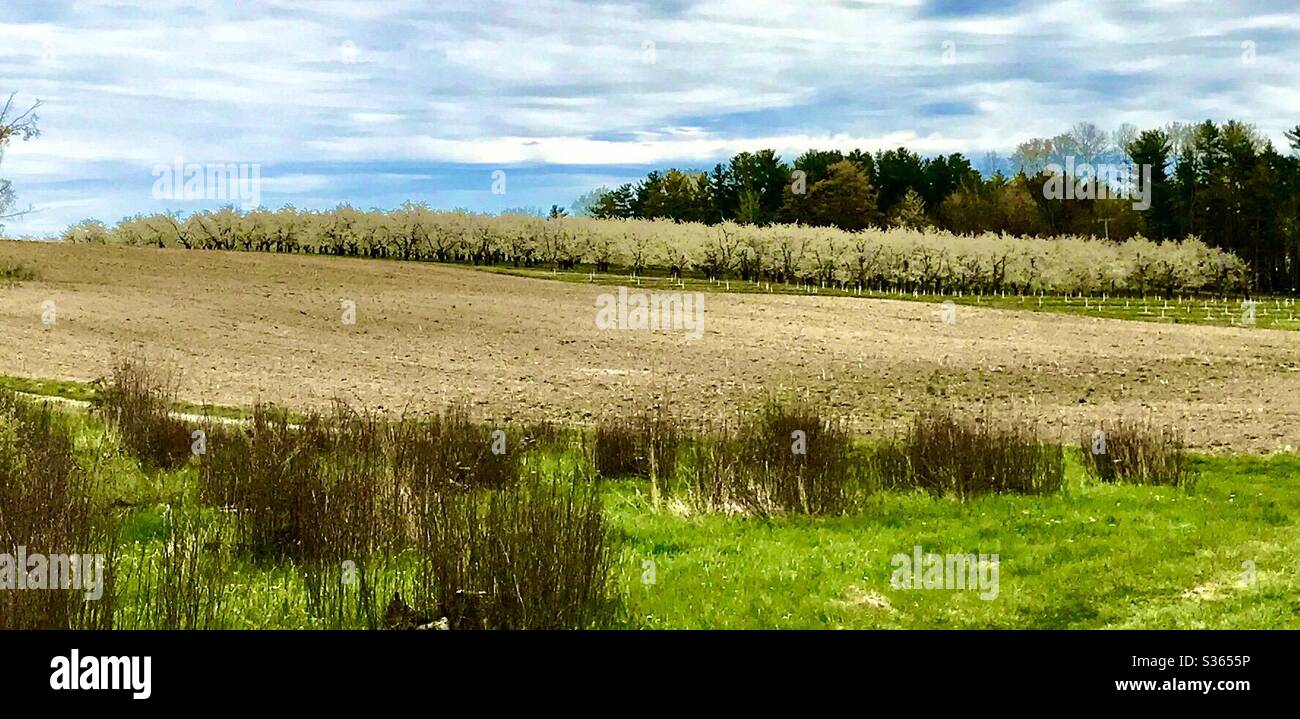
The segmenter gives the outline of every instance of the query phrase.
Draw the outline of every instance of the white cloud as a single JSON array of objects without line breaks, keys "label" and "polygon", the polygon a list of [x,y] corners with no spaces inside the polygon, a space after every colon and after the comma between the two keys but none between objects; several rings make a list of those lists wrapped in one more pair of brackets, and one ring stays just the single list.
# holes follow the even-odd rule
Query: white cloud
[{"label": "white cloud", "polygon": [[[1256,123],[1278,143],[1298,104],[1293,69],[1300,65],[1300,14],[1285,0],[1255,3],[1253,15],[1229,3],[1203,1],[1132,3],[1121,0],[1067,0],[1020,4],[1016,10],[936,15],[921,1],[800,3],[718,0],[662,5],[568,2],[507,4],[277,0],[267,3],[85,1],[47,7],[38,19],[10,9],[0,27],[0,86],[43,99],[41,139],[11,146],[2,168],[24,199],[64,212],[58,181],[125,173],[119,181],[132,186],[144,168],[180,155],[191,161],[241,161],[293,165],[328,162],[527,163],[614,165],[705,162],[741,150],[770,147],[791,155],[809,147],[872,148],[904,143],[921,152],[1007,150],[1031,136],[1055,134],[1081,119],[1107,126],[1234,117]],[[365,191],[316,168],[297,168],[274,180],[287,193],[324,193],[341,202]],[[132,189],[109,217],[142,210]],[[1256,62],[1242,62],[1243,40],[1257,42]],[[956,47],[955,62],[945,63],[944,41]],[[968,111],[933,112],[931,106],[955,106]]]}]

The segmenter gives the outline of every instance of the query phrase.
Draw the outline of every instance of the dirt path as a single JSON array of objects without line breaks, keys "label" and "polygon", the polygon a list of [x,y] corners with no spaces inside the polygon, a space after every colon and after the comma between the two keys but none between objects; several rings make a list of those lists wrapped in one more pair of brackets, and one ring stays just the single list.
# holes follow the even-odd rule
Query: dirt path
[{"label": "dirt path", "polygon": [[[956,324],[944,324],[934,304],[848,298],[707,294],[704,337],[691,341],[683,332],[597,331],[595,297],[609,288],[519,278],[433,265],[331,258],[0,242],[0,261],[16,261],[38,270],[39,280],[0,290],[0,373],[87,381],[102,374],[114,356],[137,355],[168,364],[180,372],[182,399],[232,405],[267,399],[298,408],[324,405],[334,397],[392,408],[423,408],[463,399],[483,417],[546,417],[582,422],[607,410],[639,408],[662,397],[688,416],[715,416],[760,398],[765,389],[804,393],[839,407],[865,434],[891,431],[919,408],[938,402],[974,410],[983,405],[1036,417],[1073,437],[1099,418],[1147,414],[1185,427],[1195,447],[1267,451],[1300,444],[1300,333],[1253,329],[1164,325],[959,306]],[[55,324],[42,324],[42,302],[54,301]],[[344,300],[356,303],[356,324],[343,323]]]}]

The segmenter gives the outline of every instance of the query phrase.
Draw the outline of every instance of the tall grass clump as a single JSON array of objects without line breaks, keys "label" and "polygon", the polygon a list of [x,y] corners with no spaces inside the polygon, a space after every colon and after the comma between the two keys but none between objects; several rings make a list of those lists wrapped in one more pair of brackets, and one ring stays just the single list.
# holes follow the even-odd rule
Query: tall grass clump
[{"label": "tall grass clump", "polygon": [[324,420],[313,418],[304,425],[305,442],[315,456],[302,464],[305,470],[297,485],[307,490],[295,492],[298,543],[296,555],[304,560],[334,562],[367,558],[374,552],[404,545],[397,501],[400,490],[396,487],[386,448],[386,422],[374,414],[355,411],[337,404],[333,415]]},{"label": "tall grass clump", "polygon": [[572,438],[572,434],[566,427],[549,420],[542,420],[526,423],[517,428],[521,436],[521,446],[526,450],[549,451],[561,452],[570,446]]},{"label": "tall grass clump", "polygon": [[676,468],[678,450],[683,434],[673,416],[658,407],[633,416],[614,415],[603,418],[596,426],[593,435],[592,459],[599,475],[607,478],[632,475],[654,479],[673,476]]},{"label": "tall grass clump", "polygon": [[256,557],[276,559],[294,554],[306,520],[301,515],[302,497],[311,491],[308,481],[310,454],[302,432],[290,424],[287,412],[258,403],[245,427],[216,424],[208,426],[206,452],[200,457],[198,491],[201,503],[235,513],[239,519],[235,540],[244,551]]},{"label": "tall grass clump", "polygon": [[811,514],[828,514],[843,511],[858,479],[858,466],[851,461],[851,436],[845,422],[810,406],[769,401],[751,422],[741,425],[741,440],[744,444],[744,451],[754,466],[763,468],[758,474],[757,498],[788,510]]},{"label": "tall grass clump", "polygon": [[327,413],[310,413],[295,424],[285,411],[261,404],[255,407],[247,427],[212,426],[199,469],[199,497],[207,505],[228,510],[237,517],[237,546],[253,559],[272,562],[293,561],[304,580],[309,612],[327,627],[381,626],[385,601],[401,586],[396,574],[402,553],[418,543],[420,508],[456,495],[506,490],[518,483],[522,446],[511,447],[491,426],[473,421],[464,407],[451,407],[440,413],[392,419],[368,412],[354,410],[340,403]]},{"label": "tall grass clump", "polygon": [[697,509],[707,511],[744,512],[751,505],[747,470],[732,423],[724,422],[715,427],[703,427],[685,443],[680,481],[684,486],[687,501]]},{"label": "tall grass clump", "polygon": [[756,413],[745,415],[702,432],[687,444],[682,475],[692,502],[704,510],[744,511],[765,516],[780,511],[819,515],[843,513],[866,488],[861,464],[855,461],[851,435],[845,421],[813,407],[770,400]]},{"label": "tall grass clump", "polygon": [[[332,410],[295,417],[280,408],[259,404],[242,425],[207,419],[205,449],[199,453],[195,491],[200,508],[168,511],[163,539],[133,545],[125,584],[135,602],[121,622],[130,627],[219,628],[228,624],[231,585],[246,560],[255,571],[285,569],[302,583],[305,609],[314,626],[335,628],[378,627],[392,624],[462,628],[577,628],[603,625],[612,613],[610,540],[598,484],[581,465],[567,472],[522,472],[524,454],[535,448],[565,446],[568,436],[552,425],[513,426],[508,437],[489,424],[474,421],[463,406],[425,415],[392,418],[336,404]],[[101,411],[110,416],[139,405],[150,412],[163,404],[145,401],[164,395],[147,389],[158,386],[126,364],[106,383]],[[666,452],[656,428],[648,446]]]},{"label": "tall grass clump", "polygon": [[594,430],[592,454],[594,465],[600,476],[608,478],[620,476],[648,473],[648,464],[644,462],[639,424],[634,418],[623,416],[612,416],[600,419]]},{"label": "tall grass clump", "polygon": [[987,493],[1045,494],[1057,491],[1064,482],[1063,448],[1059,445],[1040,442],[1033,424],[1012,421],[996,424],[987,418],[962,417],[948,411],[930,410],[917,416],[901,440],[892,445],[888,443],[877,449],[874,463],[883,486],[898,488],[919,488],[936,494],[956,496],[963,499]]},{"label": "tall grass clump", "polygon": [[407,545],[410,525],[403,502],[404,493],[393,470],[387,439],[388,422],[378,416],[339,405],[327,420],[314,419],[306,424],[307,444],[317,454],[296,486],[292,499],[296,544],[291,546],[305,583],[308,611],[328,627],[364,626],[377,629],[382,619],[383,602],[396,585],[388,560]]},{"label": "tall grass clump", "polygon": [[612,555],[609,530],[603,514],[599,484],[575,470],[571,476],[552,477],[531,473],[514,486],[478,492],[443,493],[427,496],[418,510],[417,566],[412,596],[431,618],[445,618],[450,629],[575,629],[602,626],[612,614]]},{"label": "tall grass clump", "polygon": [[125,447],[146,465],[167,470],[183,464],[191,457],[192,431],[185,423],[171,414],[175,393],[174,385],[167,376],[142,361],[127,359],[116,363],[108,376],[97,381],[92,410],[116,428]]},{"label": "tall grass clump", "polygon": [[402,545],[403,528],[397,503],[400,492],[395,483],[387,449],[387,425],[382,419],[337,405],[332,414],[310,414],[298,425],[291,423],[287,412],[269,405],[256,405],[247,426],[212,425],[199,468],[199,499],[209,506],[230,510],[238,517],[238,544],[253,557],[336,564],[345,560],[360,561],[378,549]]},{"label": "tall grass clump", "polygon": [[517,481],[522,452],[518,451],[526,437],[516,437],[514,446],[504,430],[473,420],[467,408],[457,405],[444,409],[441,413],[402,417],[388,426],[387,442],[391,448],[393,465],[399,482],[413,492],[448,491],[505,487]]},{"label": "tall grass clump", "polygon": [[303,581],[308,612],[326,627],[379,626],[383,599],[393,586],[391,573],[375,569],[406,545],[410,532],[391,464],[388,423],[381,417],[337,404],[329,414],[310,413],[296,425],[284,409],[258,404],[245,427],[216,424],[209,428],[207,453],[201,458],[199,469],[199,499],[206,505],[226,510],[234,518],[233,547],[256,562],[271,565],[285,561],[294,563]]},{"label": "tall grass clump", "polygon": [[1080,449],[1084,467],[1089,476],[1108,483],[1153,484],[1183,486],[1191,480],[1192,475],[1182,435],[1172,428],[1155,426],[1148,421],[1120,420],[1104,423],[1092,432],[1086,432],[1081,436]]},{"label": "tall grass clump", "polygon": [[84,589],[72,588],[57,591],[17,588],[17,572],[28,568],[11,567],[0,575],[0,629],[26,629],[111,628],[114,608],[113,563],[115,545],[111,519],[98,513],[94,498],[92,474],[78,461],[73,432],[66,419],[43,404],[24,399],[9,390],[0,390],[0,552],[16,560],[18,554],[43,555],[53,563],[54,555],[104,556],[96,578],[83,573],[77,584],[100,581],[103,595],[88,602]]}]

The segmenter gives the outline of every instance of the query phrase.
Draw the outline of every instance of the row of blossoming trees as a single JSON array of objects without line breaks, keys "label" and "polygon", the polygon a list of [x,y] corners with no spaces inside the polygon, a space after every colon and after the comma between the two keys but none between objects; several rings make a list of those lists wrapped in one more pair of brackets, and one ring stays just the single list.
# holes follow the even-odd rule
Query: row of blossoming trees
[{"label": "row of blossoming trees", "polygon": [[64,232],[64,241],[198,249],[299,253],[504,266],[699,277],[860,289],[954,293],[1214,294],[1223,296],[1249,293],[1249,271],[1239,258],[1192,238],[1157,243],[1138,237],[1120,243],[1085,237],[1032,238],[993,234],[963,236],[937,230],[871,229],[855,232],[795,225],[747,226],[728,223],[713,226],[657,220],[623,220],[441,212],[410,203],[394,211],[362,211],[346,206],[322,212],[286,208],[242,213],[230,208],[188,215],[161,214],[128,218],[111,227],[89,219]]}]

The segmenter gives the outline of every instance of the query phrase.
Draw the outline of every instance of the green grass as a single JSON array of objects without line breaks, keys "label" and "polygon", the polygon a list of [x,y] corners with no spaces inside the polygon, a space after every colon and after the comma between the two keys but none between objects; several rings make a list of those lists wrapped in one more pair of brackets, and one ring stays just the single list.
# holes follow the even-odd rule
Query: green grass
[{"label": "green grass", "polygon": [[[65,380],[31,378],[0,375],[0,388],[35,396],[60,398],[80,402],[92,402],[96,395],[96,390],[93,383]],[[172,402],[173,411],[184,414],[201,415],[227,419],[245,419],[251,416],[251,411],[240,407],[201,404],[183,401]]]},{"label": "green grass", "polygon": [[[623,581],[630,620],[636,626],[663,628],[1300,628],[1300,530],[1300,457],[1281,454],[1273,457],[1196,457],[1201,479],[1192,490],[1087,482],[1077,462],[1071,462],[1067,490],[1052,496],[988,495],[965,503],[918,494],[881,493],[857,515],[837,518],[790,517],[771,522],[724,516],[682,517],[649,509],[647,488],[633,483],[616,485],[607,504],[624,543]],[[980,600],[978,591],[894,589],[891,584],[893,554],[911,554],[916,544],[926,552],[999,554],[999,596]],[[1255,562],[1256,583],[1242,585],[1245,561]],[[644,562],[654,562],[655,584],[643,583]]]},{"label": "green grass", "polygon": [[1300,330],[1300,308],[1292,297],[1257,297],[1253,323],[1244,318],[1243,298],[1212,298],[1179,296],[1167,301],[1153,294],[1145,298],[1049,295],[943,295],[843,290],[833,287],[808,287],[800,285],[745,281],[736,279],[715,281],[697,277],[684,277],[680,281],[659,275],[632,276],[625,273],[599,273],[591,271],[561,271],[547,269],[479,266],[474,269],[518,276],[608,286],[641,287],[649,291],[688,291],[876,298],[935,303],[950,301],[957,305],[1060,313],[1101,318],[1176,324],[1252,327],[1266,329]]},{"label": "green grass", "polygon": [[39,379],[0,375],[0,388],[7,389],[17,392],[44,397],[54,397],[72,400],[80,402],[88,402],[92,400],[95,393],[93,387],[88,383],[65,380],[45,379]]},{"label": "green grass", "polygon": [[[766,520],[750,516],[689,513],[671,497],[654,508],[648,481],[622,477],[605,484],[605,510],[615,537],[617,594],[622,607],[612,627],[642,629],[981,628],[1300,628],[1300,456],[1193,456],[1197,480],[1187,488],[1102,483],[1088,479],[1069,449],[1065,488],[1049,496],[985,495],[963,502],[922,493],[876,492],[859,508],[838,517],[779,516]],[[168,518],[189,513],[215,515],[198,504],[194,463],[171,470],[148,470],[122,449],[112,430],[85,413],[70,412],[79,453],[96,474],[98,501],[119,519],[119,606],[131,608],[140,590],[126,577],[163,547]],[[221,626],[227,628],[318,628],[326,625],[308,607],[303,575],[291,562],[269,564],[230,554]],[[982,600],[977,590],[909,589],[891,587],[891,556],[911,553],[917,544],[927,553],[999,555],[998,595]],[[588,460],[573,446],[560,451],[532,450],[523,465],[530,471],[560,474]],[[141,626],[140,615],[122,608],[122,627]],[[1246,562],[1253,562],[1255,582],[1245,583]]]}]

